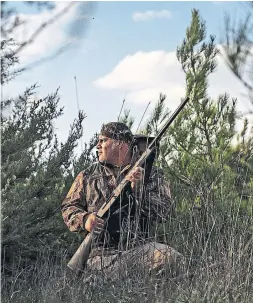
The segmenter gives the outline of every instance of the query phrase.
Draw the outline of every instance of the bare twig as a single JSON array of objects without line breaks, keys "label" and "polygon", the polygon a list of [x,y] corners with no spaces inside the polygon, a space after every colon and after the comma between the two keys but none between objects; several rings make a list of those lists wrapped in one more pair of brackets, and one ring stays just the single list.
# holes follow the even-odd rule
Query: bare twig
[{"label": "bare twig", "polygon": [[18,54],[22,50],[28,45],[34,42],[35,39],[44,31],[46,27],[54,23],[60,18],[68,12],[71,8],[72,7],[76,5],[76,2],[70,2],[69,4],[65,6],[65,8],[51,18],[46,22],[42,23],[37,29],[30,37],[27,41],[24,42],[16,49],[15,54]]}]

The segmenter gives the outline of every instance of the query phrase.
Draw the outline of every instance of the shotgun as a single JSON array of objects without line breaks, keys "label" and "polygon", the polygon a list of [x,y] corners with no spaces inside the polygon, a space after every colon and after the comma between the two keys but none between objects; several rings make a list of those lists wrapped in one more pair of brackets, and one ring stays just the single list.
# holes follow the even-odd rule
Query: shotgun
[{"label": "shotgun", "polygon": [[[144,167],[147,160],[154,154],[156,146],[159,142],[164,134],[175,119],[184,107],[189,101],[189,97],[187,97],[181,103],[169,119],[158,133],[154,138],[140,157],[130,169],[129,172],[137,167]],[[83,241],[71,259],[68,263],[67,266],[75,272],[82,271],[83,268],[87,260],[88,260],[91,249],[91,246],[93,238],[93,232],[89,233],[87,232],[85,237]],[[97,217],[104,218],[109,214],[110,208],[114,205],[119,201],[120,197],[124,190],[130,182],[124,178],[117,186],[114,190],[109,198],[101,207],[97,213]]]}]

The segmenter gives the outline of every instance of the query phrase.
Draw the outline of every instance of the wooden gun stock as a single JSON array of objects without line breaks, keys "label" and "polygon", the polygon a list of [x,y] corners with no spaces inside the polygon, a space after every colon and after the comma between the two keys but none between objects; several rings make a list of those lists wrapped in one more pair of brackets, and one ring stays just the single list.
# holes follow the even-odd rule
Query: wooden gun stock
[{"label": "wooden gun stock", "polygon": [[78,272],[83,270],[83,268],[89,257],[90,252],[91,248],[92,238],[92,233],[88,233],[87,235],[67,265],[69,268],[75,272]]}]

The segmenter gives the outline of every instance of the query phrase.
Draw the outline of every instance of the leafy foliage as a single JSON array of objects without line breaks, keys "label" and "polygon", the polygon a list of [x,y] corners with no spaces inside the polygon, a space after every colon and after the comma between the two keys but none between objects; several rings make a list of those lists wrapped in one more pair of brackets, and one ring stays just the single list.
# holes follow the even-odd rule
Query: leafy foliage
[{"label": "leafy foliage", "polygon": [[125,123],[130,129],[131,129],[134,123],[134,117],[130,116],[130,111],[129,109],[125,109],[123,115],[119,117],[119,122]]},{"label": "leafy foliage", "polygon": [[[88,166],[94,160],[93,149],[96,142],[97,134],[85,145],[81,157],[77,158],[74,153],[77,141],[82,135],[82,124],[85,114],[81,112],[70,128],[69,135],[65,143],[59,143],[54,131],[54,120],[63,114],[63,109],[58,107],[58,91],[39,100],[35,99],[36,84],[26,89],[23,94],[14,99],[2,100],[2,177],[1,181],[2,209],[2,246],[4,281],[2,286],[7,301],[22,302],[34,301],[38,302],[52,298],[61,302],[81,301],[86,302],[116,301],[129,302],[135,301],[164,302],[169,298],[175,302],[251,302],[253,297],[252,291],[253,251],[252,245],[253,209],[253,132],[248,131],[248,120],[244,119],[244,125],[240,132],[236,132],[235,125],[239,118],[236,107],[237,101],[224,92],[215,101],[207,95],[208,76],[215,71],[217,51],[214,36],[206,37],[206,27],[197,10],[192,10],[192,22],[186,31],[186,37],[177,51],[178,59],[186,76],[186,95],[190,97],[189,103],[167,132],[161,143],[158,162],[171,184],[173,198],[177,204],[176,217],[170,218],[167,223],[157,227],[155,231],[158,240],[167,242],[179,251],[188,259],[182,267],[184,275],[177,284],[171,276],[171,270],[158,277],[149,276],[142,277],[140,273],[122,272],[118,279],[112,283],[110,278],[97,274],[94,280],[84,285],[83,278],[90,273],[86,273],[79,280],[65,271],[66,261],[78,244],[78,239],[67,231],[60,214],[59,206],[77,173]],[[161,94],[153,112],[142,129],[142,133],[155,135],[170,114],[166,106],[166,96]],[[130,111],[126,111],[120,120],[132,127],[134,119],[130,115]],[[13,62],[4,66],[6,75]]]},{"label": "leafy foliage", "polygon": [[[63,108],[59,108],[58,90],[54,93],[40,99],[35,98],[37,85],[35,84],[25,90],[23,94],[14,99],[2,100],[2,113],[1,118],[2,130],[1,143],[2,157],[1,186],[3,229],[2,235],[4,240],[2,242],[6,262],[9,260],[19,258],[18,250],[24,258],[35,258],[41,247],[48,247],[53,250],[57,251],[56,247],[64,247],[64,239],[66,235],[66,228],[61,218],[60,207],[61,202],[73,180],[73,163],[87,165],[90,158],[90,146],[86,148],[79,159],[73,154],[78,140],[82,135],[82,122],[85,117],[84,113],[80,111],[78,117],[71,126],[66,142],[60,144],[54,132],[54,121],[63,114]],[[10,66],[6,65],[7,72]]]},{"label": "leafy foliage", "polygon": [[5,40],[2,40],[1,43],[1,85],[7,83],[13,79],[20,74],[23,70],[24,69],[11,70],[13,66],[19,62],[18,56],[15,54],[15,50],[13,49],[18,46],[17,45],[14,41],[13,39],[9,39]]}]

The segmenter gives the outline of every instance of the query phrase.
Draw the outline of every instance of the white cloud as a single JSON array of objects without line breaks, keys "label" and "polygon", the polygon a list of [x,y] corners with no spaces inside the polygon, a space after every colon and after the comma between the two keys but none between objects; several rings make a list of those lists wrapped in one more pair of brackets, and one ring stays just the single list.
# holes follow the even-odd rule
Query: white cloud
[{"label": "white cloud", "polygon": [[[66,25],[77,16],[75,11],[77,4],[71,6],[71,7],[67,13],[63,15],[58,19],[43,30],[41,32],[37,37],[35,41],[27,46],[19,52],[20,60],[20,64],[26,64],[30,62],[47,56],[53,53],[60,47],[66,44],[66,43],[73,42],[69,36],[66,30]],[[41,12],[34,14],[27,14],[21,13],[18,15],[21,20],[25,20],[25,24],[17,28],[13,33],[13,37],[17,42],[21,42],[25,41],[31,37],[31,36],[43,23],[48,21],[54,16],[60,12],[69,5],[69,2],[55,2],[55,8],[52,10],[45,10]]]},{"label": "white cloud", "polygon": [[134,20],[135,22],[142,21],[146,21],[154,19],[165,19],[163,18],[169,19],[173,16],[172,15],[171,11],[167,10],[154,11],[152,10],[148,10],[144,12],[134,12],[132,15],[133,22]]},{"label": "white cloud", "polygon": [[[134,54],[125,57],[106,75],[98,79],[94,83],[95,86],[101,89],[114,90],[118,91],[119,95],[125,95],[127,102],[140,103],[156,102],[160,92],[167,94],[167,104],[173,110],[179,103],[181,98],[185,97],[185,76],[177,59],[175,52],[167,52],[161,51],[142,52],[140,51]],[[248,111],[248,104],[244,98],[242,93],[246,93],[245,88],[231,72],[224,62],[222,57],[218,57],[218,66],[216,71],[209,77],[209,93],[214,99],[221,94],[227,92],[232,97],[238,97],[238,109],[243,112]]]}]

